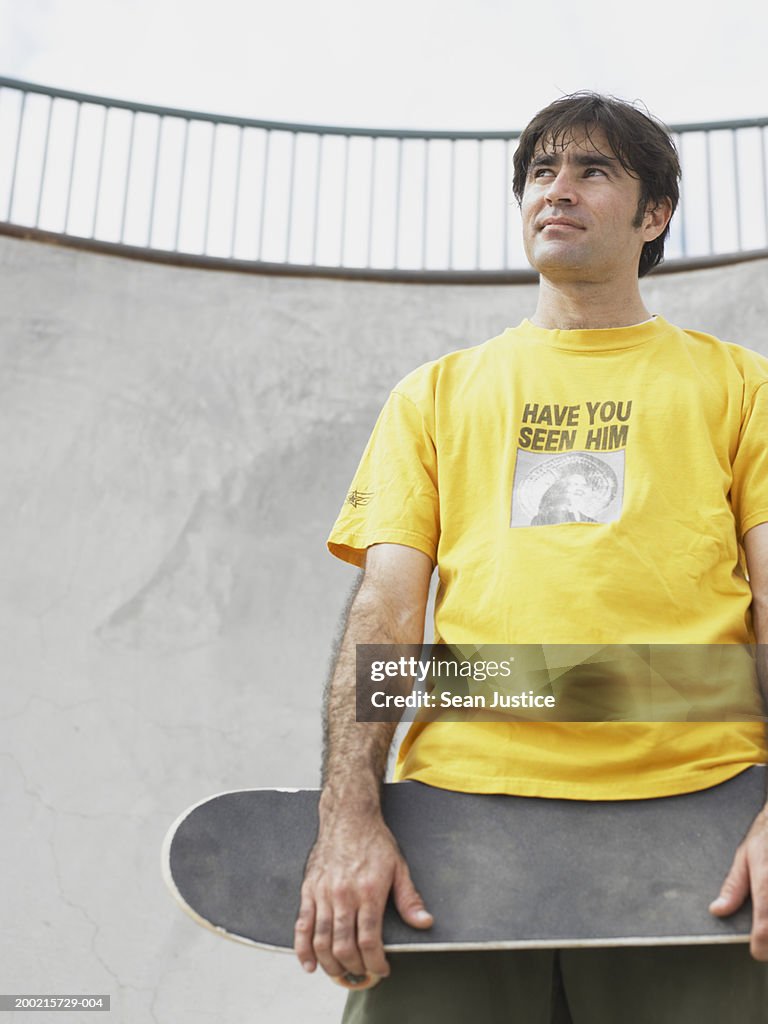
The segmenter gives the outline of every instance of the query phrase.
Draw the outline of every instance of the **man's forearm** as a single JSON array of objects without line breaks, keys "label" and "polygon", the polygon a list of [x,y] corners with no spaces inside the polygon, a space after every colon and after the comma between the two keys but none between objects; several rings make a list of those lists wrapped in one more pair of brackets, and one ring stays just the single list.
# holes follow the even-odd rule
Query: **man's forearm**
[{"label": "man's forearm", "polygon": [[748,531],[744,538],[744,544],[749,582],[752,593],[751,615],[756,644],[756,664],[759,687],[763,703],[763,715],[768,714],[768,523],[762,523]]},{"label": "man's forearm", "polygon": [[756,660],[757,676],[763,703],[763,714],[768,716],[768,608],[763,607],[761,602],[753,601],[753,625],[756,642]]},{"label": "man's forearm", "polygon": [[365,576],[353,599],[328,690],[325,707],[325,747],[318,836],[308,858],[295,931],[295,951],[305,970],[313,971],[319,963],[332,977],[346,974],[384,977],[389,971],[382,943],[382,918],[389,895],[403,920],[413,928],[431,927],[433,919],[413,883],[404,858],[380,811],[381,786],[396,722],[356,722],[356,656],[358,644],[421,644],[432,563],[425,553],[403,546],[383,543],[367,549]]},{"label": "man's forearm", "polygon": [[759,689],[762,701],[763,722],[766,746],[768,746],[768,609],[760,599],[753,599],[752,614],[756,645],[756,669]]},{"label": "man's forearm", "polygon": [[326,697],[324,721],[324,749],[322,775],[323,792],[320,805],[321,820],[329,811],[348,807],[356,811],[376,813],[379,808],[381,783],[385,774],[389,750],[397,722],[356,722],[356,650],[358,644],[420,645],[423,639],[424,619],[423,607],[409,611],[391,603],[374,582],[364,579],[353,599]]}]

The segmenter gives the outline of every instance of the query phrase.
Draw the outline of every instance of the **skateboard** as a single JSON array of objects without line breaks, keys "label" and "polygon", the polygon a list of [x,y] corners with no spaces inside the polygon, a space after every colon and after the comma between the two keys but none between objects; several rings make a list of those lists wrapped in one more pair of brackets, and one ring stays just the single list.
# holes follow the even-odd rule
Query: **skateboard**
[{"label": "skateboard", "polygon": [[[710,915],[707,904],[717,895],[736,848],[765,801],[766,767],[757,765],[710,789],[671,797],[625,801],[583,801],[458,793],[411,782],[383,785],[383,814],[399,843],[435,924],[427,931],[405,926],[392,905],[387,906],[383,926],[384,947],[391,952],[729,943],[748,941],[752,907],[747,904],[726,920]],[[305,861],[316,834],[319,790],[241,790],[213,796],[185,811],[169,830],[162,847],[163,878],[179,903],[196,921],[222,935],[269,950],[291,951]],[[367,988],[376,978],[349,975],[340,980],[349,988]]]}]

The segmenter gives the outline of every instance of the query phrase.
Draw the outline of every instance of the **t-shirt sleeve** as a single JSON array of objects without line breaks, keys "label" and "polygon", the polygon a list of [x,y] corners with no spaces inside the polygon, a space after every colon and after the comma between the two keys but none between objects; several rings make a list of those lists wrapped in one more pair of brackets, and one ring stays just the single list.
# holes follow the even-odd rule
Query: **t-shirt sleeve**
[{"label": "t-shirt sleeve", "polygon": [[363,566],[366,548],[378,543],[396,543],[419,549],[435,562],[439,535],[439,508],[437,478],[437,457],[433,436],[419,407],[408,397],[395,390],[390,395],[379,416],[328,541],[328,547],[333,555],[358,566]]},{"label": "t-shirt sleeve", "polygon": [[733,465],[732,502],[741,538],[751,528],[768,520],[768,381],[764,381],[755,389],[745,411],[737,453]]}]

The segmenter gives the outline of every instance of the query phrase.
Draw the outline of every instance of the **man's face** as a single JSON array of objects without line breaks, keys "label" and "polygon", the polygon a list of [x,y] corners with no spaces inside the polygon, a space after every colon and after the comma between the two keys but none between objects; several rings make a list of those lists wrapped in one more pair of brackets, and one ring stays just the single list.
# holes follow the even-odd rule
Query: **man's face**
[{"label": "man's face", "polygon": [[522,202],[523,236],[527,257],[536,270],[548,278],[599,283],[630,273],[636,278],[640,253],[644,244],[661,234],[668,218],[666,210],[639,211],[640,181],[625,170],[610,148],[602,132],[575,127],[557,146],[537,146],[528,171]]},{"label": "man's face", "polygon": [[571,474],[566,480],[566,493],[568,498],[573,502],[577,502],[585,496],[589,494],[589,489],[586,479],[580,474]]}]

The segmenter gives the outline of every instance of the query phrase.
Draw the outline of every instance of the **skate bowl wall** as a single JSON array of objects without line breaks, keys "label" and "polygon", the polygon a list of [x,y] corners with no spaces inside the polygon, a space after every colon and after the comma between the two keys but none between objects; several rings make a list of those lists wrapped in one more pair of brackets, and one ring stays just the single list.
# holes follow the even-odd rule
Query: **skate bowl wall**
[{"label": "skate bowl wall", "polygon": [[[317,786],[321,743],[320,705],[333,639],[356,571],[328,556],[324,544],[374,420],[391,387],[412,368],[451,350],[481,342],[533,312],[536,286],[393,283],[271,276],[171,266],[0,236],[2,461],[0,615],[6,640],[0,754],[7,835],[2,851],[5,921],[0,950],[9,992],[110,992],[115,1021],[150,1022],[336,1020],[343,995],[323,979],[306,977],[290,959],[224,943],[183,917],[163,888],[157,861],[164,830],[186,806],[213,792],[241,787]],[[768,259],[653,277],[641,285],[648,307],[682,326],[700,329],[768,354]]]}]

